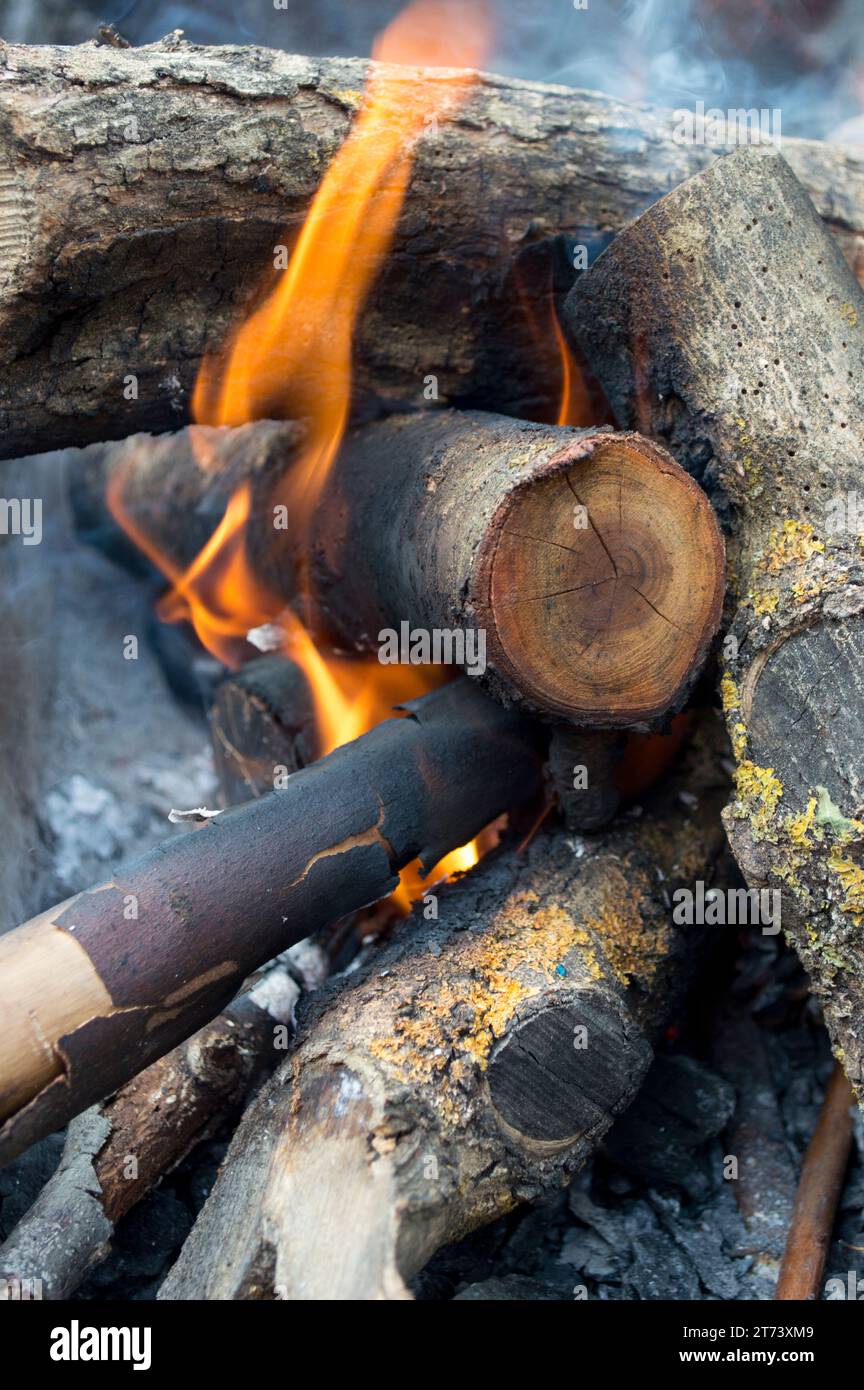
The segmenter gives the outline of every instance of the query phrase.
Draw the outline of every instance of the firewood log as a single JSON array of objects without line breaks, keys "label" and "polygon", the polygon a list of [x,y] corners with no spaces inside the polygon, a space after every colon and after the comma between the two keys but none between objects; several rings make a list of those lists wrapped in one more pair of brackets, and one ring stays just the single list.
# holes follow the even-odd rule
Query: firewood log
[{"label": "firewood log", "polygon": [[283,1055],[281,1049],[293,1025],[293,1008],[301,992],[284,964],[275,964],[256,988],[231,1003],[219,1017],[132,1079],[113,1096],[72,1119],[58,1169],[0,1249],[0,1280],[40,1280],[42,1298],[67,1299],[108,1253],[117,1223],[200,1142],[214,1134],[238,1109],[252,1087]]},{"label": "firewood log", "polygon": [[522,854],[500,850],[439,896],[436,918],[427,903],[364,972],[335,994],[325,985],[299,1020],[298,1045],[247,1110],[208,1202],[159,1295],[174,1299],[398,1299],[435,1250],[524,1202],[552,1192],[581,1164],[637,1090],[652,1057],[651,1040],[665,1023],[712,930],[672,925],[667,894],[679,882],[710,878],[724,842],[719,812],[726,792],[715,739],[703,737],[641,818],[628,818],[588,841],[569,840],[564,830],[538,836]]},{"label": "firewood log", "polygon": [[[184,424],[202,351],[219,347],[238,316],[247,313],[280,245],[291,245],[321,178],[360,106],[369,65],[363,61],[312,59],[248,47],[197,47],[172,36],[153,46],[123,49],[93,44],[61,48],[2,45],[0,105],[0,453],[6,457]],[[439,399],[555,420],[562,376],[554,336],[539,350],[522,298],[524,264],[542,247],[545,282],[554,264],[570,284],[574,244],[592,252],[660,195],[713,160],[711,147],[676,143],[673,113],[553,86],[481,75],[451,121],[432,126],[418,144],[406,203],[391,254],[366,306],[356,345],[357,388],[362,395],[419,404],[432,381]],[[855,154],[813,142],[785,140],[783,147],[851,261],[858,256],[864,224],[864,175]],[[425,77],[438,90],[454,77],[434,70]]]},{"label": "firewood log", "polygon": [[569,324],[600,377],[619,422],[662,439],[685,467],[704,479],[734,533],[731,563],[737,609],[724,648],[723,698],[738,768],[736,797],[726,814],[726,831],[749,884],[782,890],[782,921],[822,1001],[834,1048],[859,1096],[864,1095],[864,879],[860,863],[864,839],[864,684],[864,511],[859,510],[864,489],[864,296],[786,161],[774,152],[742,149],[724,158],[658,203],[615,241],[575,288],[568,303]]},{"label": "firewood log", "polygon": [[308,765],[316,757],[316,736],[313,700],[307,679],[299,666],[281,656],[273,655],[254,660],[219,684],[209,718],[214,756],[221,789],[228,805],[236,804],[272,791],[277,777]]},{"label": "firewood log", "polygon": [[[412,633],[458,633],[476,654],[483,639],[483,669],[472,670],[493,695],[543,715],[601,728],[646,728],[679,709],[701,667],[720,618],[724,577],[722,539],[704,495],[666,453],[635,435],[538,425],[480,412],[432,411],[390,418],[350,432],[325,483],[308,527],[274,529],[274,507],[286,495],[291,516],[291,475],[279,480],[278,427],[268,423],[235,431],[196,428],[168,438],[133,437],[113,451],[107,466],[109,487],[120,492],[127,526],[153,541],[175,568],[189,564],[200,547],[180,508],[162,502],[161,479],[173,478],[172,493],[198,516],[209,509],[211,490],[237,480],[244,438],[250,450],[249,474],[255,494],[246,543],[251,566],[270,592],[286,604],[296,597],[301,570],[310,591],[314,624],[342,647],[377,650],[384,630],[396,635],[402,660],[414,650]],[[207,469],[196,462],[204,448]],[[291,463],[288,443],[282,468]]]},{"label": "firewood log", "polygon": [[320,927],[385,896],[396,887],[398,870],[418,857],[427,871],[452,849],[469,841],[501,812],[531,801],[540,791],[540,770],[533,731],[462,679],[406,707],[406,717],[384,721],[366,735],[287,779],[285,787],[215,818],[193,833],[167,842],[129,867],[122,877],[73,898],[0,939],[0,1009],[5,1024],[0,1049],[0,1163],[112,1091],[220,1012],[252,970]]},{"label": "firewood log", "polygon": [[[39,1281],[43,1298],[66,1299],[78,1288],[92,1268],[108,1255],[118,1222],[201,1142],[222,1129],[245,1102],[252,1087],[280,1061],[294,1028],[296,1006],[302,991],[318,988],[329,974],[331,963],[342,949],[343,932],[337,927],[279,957],[215,1019],[123,1085],[117,1093],[72,1119],[58,1169],[0,1249],[0,1279]],[[231,752],[224,737],[214,737],[214,748],[222,755],[220,783],[229,806],[273,788],[273,766],[266,753],[292,773],[313,760],[311,733],[313,725],[308,689],[301,670],[282,657],[264,657],[222,683],[210,726],[232,736]]]}]

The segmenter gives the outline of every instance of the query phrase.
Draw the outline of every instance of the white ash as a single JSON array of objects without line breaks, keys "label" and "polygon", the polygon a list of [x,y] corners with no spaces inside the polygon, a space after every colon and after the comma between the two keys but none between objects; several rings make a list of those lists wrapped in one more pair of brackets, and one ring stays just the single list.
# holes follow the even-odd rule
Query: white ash
[{"label": "white ash", "polygon": [[249,993],[249,997],[256,1006],[268,1013],[279,1022],[294,1026],[296,1005],[302,993],[301,988],[287,969],[277,966],[270,970]]},{"label": "white ash", "polygon": [[266,623],[249,630],[246,635],[247,640],[261,652],[266,653],[279,650],[285,638],[284,629],[276,623]]},{"label": "white ash", "polygon": [[208,745],[199,752],[195,752],[180,760],[156,753],[136,761],[135,778],[141,797],[161,816],[166,815],[166,808],[185,804],[195,799],[204,807],[214,799],[218,790],[218,782],[210,749]]},{"label": "white ash", "polygon": [[211,810],[204,806],[200,806],[191,809],[181,810],[173,808],[169,811],[167,819],[172,824],[181,824],[185,822],[205,823],[214,819],[221,814],[221,810]]},{"label": "white ash", "polygon": [[109,789],[75,772],[45,795],[43,803],[44,816],[53,838],[54,848],[54,872],[63,889],[74,892],[82,888],[82,869],[95,860],[107,865],[123,852],[136,832],[146,834],[150,818],[148,812],[139,807],[124,807]]},{"label": "white ash", "polygon": [[315,937],[308,937],[296,943],[278,958],[287,963],[304,988],[310,991],[320,987],[327,978],[330,970],[330,959],[320,943]]}]

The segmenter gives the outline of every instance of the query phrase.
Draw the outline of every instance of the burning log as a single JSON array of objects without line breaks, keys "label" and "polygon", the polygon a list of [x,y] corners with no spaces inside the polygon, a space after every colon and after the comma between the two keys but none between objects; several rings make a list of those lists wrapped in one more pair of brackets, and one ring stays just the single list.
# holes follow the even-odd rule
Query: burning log
[{"label": "burning log", "polygon": [[785,160],[767,151],[739,150],[669,195],[620,236],[575,288],[568,303],[569,324],[596,369],[619,422],[663,439],[679,460],[714,492],[733,529],[737,612],[724,645],[723,699],[738,767],[736,798],[724,817],[732,847],[750,886],[770,884],[782,891],[782,920],[822,1000],[836,1053],[860,1098],[864,1081],[864,876],[860,864],[864,838],[864,746],[860,737],[864,698],[864,563],[859,506],[864,445],[864,296]]},{"label": "burning log", "polygon": [[[717,773],[719,747],[703,735],[684,768],[652,801],[644,817],[624,821],[588,842],[572,843],[562,831],[538,836],[523,854],[496,852],[438,898],[436,918],[428,907],[375,958],[374,969],[360,973],[337,992],[325,985],[299,1022],[299,1045],[254,1101],[236,1134],[217,1184],[159,1297],[178,1299],[367,1299],[408,1297],[406,1285],[437,1249],[516,1206],[558,1188],[582,1162],[635,1093],[651,1060],[651,1044],[698,960],[705,931],[672,925],[666,893],[680,878],[709,877],[724,844],[719,812],[725,792]],[[699,805],[687,810],[677,794],[685,787]]]},{"label": "burning log", "polygon": [[251,661],[239,672],[221,682],[210,715],[211,739],[221,787],[229,805],[265,794],[274,788],[276,777],[292,773],[314,761],[316,750],[314,704],[308,682],[300,667],[280,656],[270,656]]},{"label": "burning log", "polygon": [[[246,545],[251,567],[276,599],[271,618],[307,585],[316,625],[342,646],[379,650],[380,659],[429,662],[436,659],[460,661],[498,697],[549,716],[600,728],[647,727],[679,709],[702,665],[721,613],[724,545],[706,497],[663,450],[636,435],[538,425],[476,412],[436,411],[387,419],[349,433],[306,528],[274,530],[274,508],[290,492],[291,472],[281,485],[256,460],[274,455],[276,426],[265,424],[267,450],[253,445],[258,427],[242,429],[256,463]],[[167,440],[130,439],[111,458],[108,488],[122,495],[121,510],[131,531],[182,569],[196,557],[197,535],[190,545],[184,514],[155,503],[149,476],[183,478],[174,486],[190,503],[225,485],[218,462],[224,439],[233,481],[240,452],[230,432],[197,427]],[[203,471],[195,460],[204,442],[209,463]]]},{"label": "burning log", "polygon": [[0,940],[0,1005],[6,1024],[0,1056],[0,1162],[8,1159],[126,1081],[221,1011],[251,971],[297,940],[394,890],[399,869],[418,857],[428,870],[450,850],[467,842],[503,811],[532,799],[540,789],[540,769],[530,730],[463,680],[409,705],[406,717],[386,721],[261,799],[222,814],[194,833],[167,842],[129,868],[124,875],[37,917]]},{"label": "burning log", "polygon": [[[2,455],[8,457],[183,424],[202,352],[222,342],[260,289],[260,274],[290,245],[321,179],[359,109],[370,65],[360,61],[310,59],[252,48],[199,47],[173,37],[143,48],[3,46],[0,220],[3,224],[0,307]],[[539,259],[544,289],[555,271],[569,288],[575,245],[592,253],[657,197],[713,160],[711,147],[676,142],[674,114],[556,87],[479,75],[448,122],[430,122],[419,142],[406,203],[388,265],[368,300],[355,351],[361,392],[415,404],[431,381],[441,399],[556,419],[561,371],[555,341],[538,353],[519,293],[527,271]],[[864,217],[864,179],[854,155],[814,142],[784,140],[784,150],[852,263],[859,255]],[[461,77],[441,70],[423,73],[430,112]],[[417,72],[404,69],[406,91],[417,84]]]}]

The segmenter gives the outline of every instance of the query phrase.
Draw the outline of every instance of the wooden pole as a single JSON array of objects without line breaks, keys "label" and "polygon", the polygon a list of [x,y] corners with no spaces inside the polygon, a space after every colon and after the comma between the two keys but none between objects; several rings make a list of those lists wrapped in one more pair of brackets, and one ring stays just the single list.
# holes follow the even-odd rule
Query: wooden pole
[{"label": "wooden pole", "polygon": [[818,1300],[835,1217],[850,1154],[853,1134],[852,1116],[855,1098],[841,1066],[835,1063],[817,1123],[805,1156],[786,1245],[775,1294],[775,1300]]}]

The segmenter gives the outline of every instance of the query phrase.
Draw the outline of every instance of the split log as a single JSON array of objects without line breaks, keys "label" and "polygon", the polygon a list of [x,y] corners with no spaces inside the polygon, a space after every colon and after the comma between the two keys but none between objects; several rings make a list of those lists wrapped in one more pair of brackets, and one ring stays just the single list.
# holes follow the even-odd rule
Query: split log
[{"label": "split log", "polygon": [[389,894],[396,887],[398,870],[418,857],[427,871],[452,849],[470,840],[497,815],[538,795],[541,778],[532,732],[463,679],[407,706],[406,718],[387,720],[359,739],[289,778],[285,787],[220,816],[192,834],[164,843],[116,879],[50,910],[0,940],[0,1008],[5,1022],[0,1061],[0,1162],[8,1158],[109,1093],[220,1012],[252,970],[318,928]]},{"label": "split log", "polygon": [[680,709],[701,666],[721,615],[724,551],[714,515],[702,493],[665,452],[636,435],[538,425],[480,412],[432,411],[390,418],[349,432],[306,529],[274,529],[274,504],[291,493],[289,438],[279,479],[277,425],[248,426],[236,431],[197,428],[166,439],[132,438],[111,454],[107,481],[131,530],[181,568],[194,559],[183,512],[161,505],[157,481],[170,474],[175,489],[200,516],[194,497],[206,500],[224,472],[235,481],[242,452],[235,435],[250,440],[250,478],[255,494],[246,547],[256,576],[286,605],[307,585],[316,628],[341,646],[377,651],[384,630],[398,634],[464,632],[484,658],[477,677],[501,700],[584,726],[645,728]]},{"label": "split log", "polygon": [[[724,843],[719,813],[725,793],[715,740],[703,740],[688,752],[688,764],[646,810],[587,842],[568,841],[564,831],[538,836],[522,855],[498,851],[438,897],[438,917],[430,920],[429,905],[376,957],[373,970],[359,973],[337,993],[325,985],[299,1020],[299,1045],[254,1101],[235,1136],[216,1185],[159,1296],[177,1299],[367,1299],[408,1297],[406,1285],[440,1246],[565,1183],[635,1093],[652,1057],[649,1039],[664,1025],[711,929],[672,925],[666,892],[678,882],[710,877]],[[699,801],[689,810],[677,795],[685,786]]]},{"label": "split log", "polygon": [[731,561],[737,609],[724,649],[723,699],[738,767],[736,798],[725,817],[731,845],[748,883],[782,890],[782,926],[797,948],[822,1001],[834,1048],[860,1098],[864,1088],[864,742],[864,554],[861,547],[864,438],[864,297],[798,180],[780,155],[753,149],[734,152],[660,202],[614,242],[575,288],[567,305],[570,326],[596,370],[619,422],[661,439],[688,470],[703,478],[735,533]]},{"label": "split log", "polygon": [[[173,36],[146,48],[2,46],[0,169],[0,452],[6,457],[177,426],[188,418],[188,401],[204,349],[218,347],[258,294],[277,245],[291,245],[321,178],[361,103],[368,62],[312,59],[249,47],[198,47]],[[532,267],[545,295],[554,269],[564,293],[572,280],[574,243],[594,251],[652,201],[715,158],[710,146],[677,143],[673,113],[553,86],[481,75],[454,117],[419,141],[404,210],[388,261],[366,305],[354,352],[361,395],[419,404],[427,378],[436,378],[439,399],[555,420],[562,374],[553,335],[539,350],[521,295]],[[859,257],[864,219],[864,166],[857,152],[788,139],[783,147],[851,261]],[[455,77],[438,69],[423,75],[436,92]]]}]

